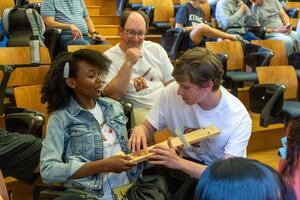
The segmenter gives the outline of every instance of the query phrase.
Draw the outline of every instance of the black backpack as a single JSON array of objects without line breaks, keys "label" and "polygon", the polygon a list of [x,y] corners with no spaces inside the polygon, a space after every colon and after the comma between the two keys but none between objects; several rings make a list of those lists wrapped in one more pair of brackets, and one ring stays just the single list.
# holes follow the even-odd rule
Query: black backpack
[{"label": "black backpack", "polygon": [[288,64],[294,66],[295,69],[300,69],[300,52],[296,52],[298,53],[294,53],[288,56]]},{"label": "black backpack", "polygon": [[177,59],[180,53],[181,52],[186,51],[189,47],[189,34],[186,32],[181,28],[177,28],[173,29],[170,29],[165,32],[162,37],[161,42],[162,47],[165,49],[169,56],[171,60],[173,60]]},{"label": "black backpack", "polygon": [[165,178],[161,176],[155,175],[145,175],[137,180],[134,184],[126,193],[123,198],[123,200],[171,200],[171,195],[169,192],[168,186]]},{"label": "black backpack", "polygon": [[30,8],[13,7],[4,9],[2,16],[2,22],[4,31],[8,38],[7,46],[29,46],[29,38],[31,35],[35,35],[39,36],[40,46],[45,46],[43,40],[44,40],[43,35],[45,31],[45,26],[42,18],[38,11],[34,9]]}]

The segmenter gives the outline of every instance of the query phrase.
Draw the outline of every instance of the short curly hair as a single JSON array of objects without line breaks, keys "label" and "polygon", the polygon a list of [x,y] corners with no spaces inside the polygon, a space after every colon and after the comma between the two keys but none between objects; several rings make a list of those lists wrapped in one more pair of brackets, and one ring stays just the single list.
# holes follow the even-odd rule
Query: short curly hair
[{"label": "short curly hair", "polygon": [[209,81],[213,81],[213,91],[216,91],[220,86],[222,82],[222,77],[224,73],[223,66],[217,56],[208,50],[204,48],[197,47],[187,51],[175,62],[174,69],[172,74],[176,81],[182,82],[183,81],[188,80],[192,83],[200,86],[201,87],[206,87]]},{"label": "short curly hair", "polygon": [[66,106],[69,102],[70,98],[73,94],[73,90],[65,84],[65,78],[63,77],[64,65],[68,62],[70,67],[69,70],[69,77],[76,78],[77,74],[78,67],[81,62],[86,62],[96,67],[100,72],[100,73],[104,75],[108,73],[111,62],[106,56],[94,50],[85,49],[81,49],[72,53],[64,52],[57,56],[53,62],[45,79],[45,81],[41,90],[41,103],[47,103],[47,112],[50,113],[55,111]]}]

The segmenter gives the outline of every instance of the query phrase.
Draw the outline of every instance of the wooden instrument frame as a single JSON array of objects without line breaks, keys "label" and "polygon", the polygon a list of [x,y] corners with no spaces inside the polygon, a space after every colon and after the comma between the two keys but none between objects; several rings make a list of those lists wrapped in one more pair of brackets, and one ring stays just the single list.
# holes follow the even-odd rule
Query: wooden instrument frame
[{"label": "wooden instrument frame", "polygon": [[[213,137],[217,136],[220,132],[220,130],[215,126],[212,125],[205,128],[200,129],[187,133],[183,135],[188,143],[193,144],[207,139]],[[140,155],[135,155],[132,153],[127,155],[133,158],[129,161],[135,163],[139,163],[144,161],[148,159],[149,156],[154,154],[155,153],[147,152],[142,151]],[[176,147],[182,146],[183,144],[179,138],[177,137],[171,139],[173,146]],[[163,141],[163,142],[158,143],[147,148],[149,150],[148,151],[152,149],[156,146],[159,145],[168,146],[167,141]]]}]

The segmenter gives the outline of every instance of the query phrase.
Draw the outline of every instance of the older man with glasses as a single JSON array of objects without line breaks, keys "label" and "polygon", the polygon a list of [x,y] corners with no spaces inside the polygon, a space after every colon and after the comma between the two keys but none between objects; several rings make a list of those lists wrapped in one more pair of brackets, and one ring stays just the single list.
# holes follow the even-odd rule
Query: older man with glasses
[{"label": "older man with glasses", "polygon": [[148,26],[149,20],[143,11],[126,11],[122,13],[120,20],[119,34],[122,41],[104,53],[112,60],[110,71],[106,79],[106,84],[103,92],[105,95],[117,100],[124,99],[122,98],[132,101],[134,106],[135,124],[138,124],[144,120],[148,111],[152,106],[154,102],[160,95],[164,87],[173,80],[172,74],[173,67],[164,49],[159,44],[149,41],[144,41]]}]

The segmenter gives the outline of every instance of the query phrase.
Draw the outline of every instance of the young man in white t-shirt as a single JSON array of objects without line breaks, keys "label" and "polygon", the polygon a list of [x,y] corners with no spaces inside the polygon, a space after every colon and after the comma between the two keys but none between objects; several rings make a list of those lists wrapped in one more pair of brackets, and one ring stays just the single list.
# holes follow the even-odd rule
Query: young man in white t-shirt
[{"label": "young man in white t-shirt", "polygon": [[[252,124],[251,119],[245,107],[240,101],[221,86],[221,80],[223,73],[222,65],[218,59],[214,54],[203,48],[197,48],[189,50],[180,57],[174,67],[173,75],[176,81],[168,85],[158,100],[152,108],[143,124],[135,127],[129,141],[129,145],[133,151],[140,151],[140,145],[146,150],[147,144],[146,138],[157,130],[167,127],[174,135],[176,128],[182,133],[186,133],[196,129],[207,127],[209,125],[216,125],[222,132],[216,137],[200,142],[193,146],[192,150],[182,150],[182,155],[188,159],[180,158],[176,153],[176,150],[169,140],[169,148],[160,146],[150,151],[156,154],[150,157],[150,163],[160,165],[179,170],[187,173],[194,177],[199,178],[206,167],[216,160],[232,157],[245,157],[247,144],[250,137]],[[195,162],[189,160],[197,160]]]},{"label": "young man in white t-shirt", "polygon": [[[132,101],[134,109],[144,110],[146,114],[152,106],[155,99],[158,99],[164,87],[173,80],[172,73],[173,67],[164,49],[159,44],[149,41],[144,41],[145,35],[147,32],[149,21],[146,15],[140,11],[126,11],[121,14],[119,33],[122,41],[104,53],[113,61],[105,81],[107,85],[105,87],[103,91],[105,95],[117,100],[124,99],[122,98]],[[145,117],[136,117],[144,119],[141,122],[146,118]]]}]

